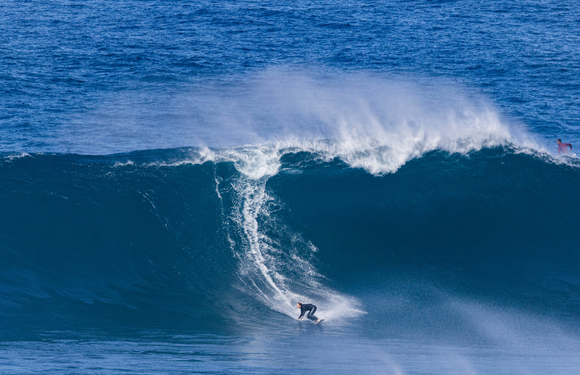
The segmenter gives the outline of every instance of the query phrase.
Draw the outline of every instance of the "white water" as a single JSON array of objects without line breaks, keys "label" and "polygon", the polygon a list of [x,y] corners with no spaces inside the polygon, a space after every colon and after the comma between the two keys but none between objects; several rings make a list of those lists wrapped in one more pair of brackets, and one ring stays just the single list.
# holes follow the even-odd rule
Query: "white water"
[{"label": "white water", "polygon": [[[268,194],[266,185],[268,178],[277,173],[280,163],[280,153],[272,149],[267,152],[260,149],[249,149],[237,150],[229,149],[226,157],[233,162],[240,175],[231,185],[235,196],[230,218],[233,227],[230,231],[230,242],[232,251],[239,262],[239,286],[247,295],[260,301],[273,310],[294,318],[298,317],[297,302],[314,303],[319,307],[318,316],[327,319],[335,319],[360,315],[359,303],[352,297],[343,295],[325,286],[322,277],[311,263],[312,254],[317,251],[314,245],[303,239],[300,235],[276,219],[274,211],[280,208],[280,203],[273,197]],[[266,233],[273,233],[277,238],[272,238]]]}]

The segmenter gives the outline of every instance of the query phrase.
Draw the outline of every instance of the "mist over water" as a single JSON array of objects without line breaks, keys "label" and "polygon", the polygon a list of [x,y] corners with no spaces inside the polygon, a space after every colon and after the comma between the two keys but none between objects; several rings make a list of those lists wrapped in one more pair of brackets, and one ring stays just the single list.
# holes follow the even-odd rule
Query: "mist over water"
[{"label": "mist over water", "polygon": [[[316,147],[328,140],[336,141],[342,149],[334,152],[364,152],[371,148],[382,148],[392,150],[386,161],[396,169],[407,159],[438,148],[461,152],[513,142],[525,147],[538,147],[532,136],[500,115],[499,111],[485,98],[443,80],[413,82],[413,77],[396,76],[315,69],[297,70],[289,67],[230,77],[225,82],[209,81],[204,84],[181,88],[170,95],[146,94],[146,99],[134,92],[126,93],[114,104],[110,104],[84,114],[76,121],[56,129],[56,137],[40,148],[28,148],[32,151],[70,152],[85,154],[107,154],[146,149],[172,148],[185,146],[230,147],[254,144],[278,144],[284,147]],[[10,147],[5,147],[5,151],[15,151]],[[48,137],[41,133],[35,137]]]}]

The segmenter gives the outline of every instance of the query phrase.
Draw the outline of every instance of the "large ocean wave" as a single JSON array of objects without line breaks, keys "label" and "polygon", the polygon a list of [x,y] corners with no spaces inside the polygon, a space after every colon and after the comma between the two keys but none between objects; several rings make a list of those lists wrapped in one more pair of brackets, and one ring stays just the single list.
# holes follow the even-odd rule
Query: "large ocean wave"
[{"label": "large ocean wave", "polygon": [[5,155],[0,165],[2,213],[0,228],[2,263],[0,267],[0,301],[5,323],[17,321],[28,327],[42,321],[45,326],[65,327],[73,322],[83,325],[93,322],[130,326],[188,321],[188,326],[206,329],[262,323],[264,319],[280,322],[296,315],[295,302],[304,301],[316,303],[326,319],[342,324],[355,318],[377,323],[412,306],[415,311],[429,305],[434,292],[479,301],[483,299],[536,314],[552,311],[554,316],[567,316],[578,308],[580,284],[574,247],[580,217],[574,208],[580,203],[575,191],[580,175],[575,159],[557,159],[539,150],[517,146],[504,140],[498,145],[486,142],[465,147],[461,137],[449,148],[450,139],[397,158],[393,149],[381,144],[348,151],[343,142],[320,141],[225,148],[188,148],[144,151],[104,156],[64,154]]}]

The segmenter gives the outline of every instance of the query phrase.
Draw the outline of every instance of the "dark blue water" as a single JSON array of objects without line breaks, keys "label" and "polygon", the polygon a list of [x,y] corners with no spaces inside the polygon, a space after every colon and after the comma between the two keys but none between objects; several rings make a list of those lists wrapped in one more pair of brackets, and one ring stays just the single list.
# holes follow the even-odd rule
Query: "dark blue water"
[{"label": "dark blue water", "polygon": [[[306,370],[322,373],[447,374],[577,374],[580,334],[579,162],[575,155],[558,156],[556,137],[577,147],[580,109],[580,9],[577,4],[553,1],[499,2],[448,1],[362,2],[167,2],[145,1],[49,2],[6,1],[0,7],[0,373],[287,373]],[[315,303],[324,324],[296,321],[299,301]]]}]

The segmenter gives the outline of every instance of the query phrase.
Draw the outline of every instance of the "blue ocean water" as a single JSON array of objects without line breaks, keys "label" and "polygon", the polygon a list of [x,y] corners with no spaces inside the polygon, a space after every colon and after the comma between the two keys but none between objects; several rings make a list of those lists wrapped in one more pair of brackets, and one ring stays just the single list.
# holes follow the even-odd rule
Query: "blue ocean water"
[{"label": "blue ocean water", "polygon": [[[286,2],[274,1],[4,1],[0,8],[0,373],[291,373],[304,370],[318,373],[451,374],[577,374],[580,370],[580,261],[579,208],[580,162],[574,155],[558,156],[557,137],[577,148],[580,111],[580,5],[570,1],[384,1]],[[297,320],[296,301],[315,303],[323,324]]]}]

